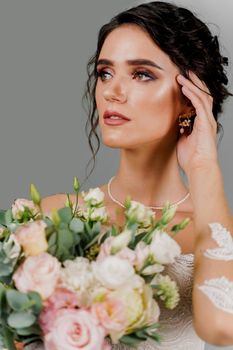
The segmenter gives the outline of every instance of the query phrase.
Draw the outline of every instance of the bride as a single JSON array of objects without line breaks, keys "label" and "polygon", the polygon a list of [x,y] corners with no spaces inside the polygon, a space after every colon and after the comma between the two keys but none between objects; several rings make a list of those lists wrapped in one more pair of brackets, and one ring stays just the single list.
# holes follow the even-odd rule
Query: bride
[{"label": "bride", "polygon": [[[233,345],[233,221],[225,195],[222,176],[217,156],[216,135],[221,128],[218,119],[221,112],[223,102],[230,94],[226,87],[228,81],[224,71],[228,59],[220,54],[217,36],[212,36],[206,25],[188,10],[166,2],[157,1],[139,5],[117,15],[100,29],[96,53],[88,63],[89,73],[86,96],[90,103],[89,124],[91,128],[89,135],[89,141],[94,155],[91,138],[94,134],[100,143],[95,128],[100,127],[102,142],[108,147],[120,149],[120,163],[116,174],[108,183],[99,187],[105,193],[105,204],[112,223],[116,222],[120,225],[124,223],[124,201],[127,195],[134,199],[155,210],[158,218],[161,214],[161,207],[167,199],[177,207],[175,221],[179,222],[186,217],[191,217],[191,223],[175,237],[182,249],[182,255],[167,271],[177,282],[180,288],[181,298],[180,304],[173,312],[162,311],[161,328],[162,342],[160,346],[148,342],[138,348],[144,350],[161,349],[204,350],[204,342],[221,346]],[[45,212],[63,206],[67,195],[57,194],[43,199],[42,206]],[[181,175],[181,169],[186,173],[187,186]],[[114,346],[113,349],[128,349],[123,346]],[[80,196],[79,205],[83,203]],[[75,194],[71,199],[75,201]]]}]

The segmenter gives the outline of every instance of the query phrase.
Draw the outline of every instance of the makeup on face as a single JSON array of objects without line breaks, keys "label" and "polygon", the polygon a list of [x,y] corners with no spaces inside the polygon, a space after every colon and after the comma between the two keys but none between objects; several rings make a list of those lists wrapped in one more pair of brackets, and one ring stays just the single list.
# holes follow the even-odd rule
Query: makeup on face
[{"label": "makeup on face", "polygon": [[[110,33],[105,40],[96,65],[97,81],[95,96],[97,108],[99,116],[99,121],[104,143],[110,145],[114,141],[115,146],[139,145],[144,143],[156,141],[161,138],[173,128],[179,113],[181,105],[180,88],[176,80],[179,70],[171,60],[167,54],[162,51],[144,31],[137,26],[133,25],[121,26]],[[105,113],[110,111],[110,115],[104,118]],[[122,115],[127,118],[121,118]]]}]

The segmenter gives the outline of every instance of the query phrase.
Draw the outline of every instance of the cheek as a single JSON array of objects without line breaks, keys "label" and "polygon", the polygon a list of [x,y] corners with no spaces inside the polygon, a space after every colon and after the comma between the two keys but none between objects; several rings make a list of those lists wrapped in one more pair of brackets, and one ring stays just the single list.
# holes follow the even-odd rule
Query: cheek
[{"label": "cheek", "polygon": [[146,89],[146,91],[142,89],[136,92],[132,98],[131,103],[134,108],[136,115],[136,119],[137,121],[143,129],[147,128],[153,132],[156,130],[164,133],[173,127],[176,122],[178,116],[180,105],[178,95],[178,91],[175,86],[171,86],[167,84],[161,85],[156,85],[156,84],[149,89]]},{"label": "cheek", "polygon": [[99,84],[97,83],[95,91],[95,97],[97,109],[100,111],[103,107],[104,100],[103,95],[103,91],[101,89]]}]

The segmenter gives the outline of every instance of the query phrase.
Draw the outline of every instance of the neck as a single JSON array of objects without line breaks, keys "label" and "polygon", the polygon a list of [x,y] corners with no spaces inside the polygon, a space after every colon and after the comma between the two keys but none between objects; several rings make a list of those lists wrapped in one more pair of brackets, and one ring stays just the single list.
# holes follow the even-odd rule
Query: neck
[{"label": "neck", "polygon": [[143,203],[146,206],[162,206],[168,199],[170,203],[175,202],[185,196],[188,191],[182,180],[177,160],[176,151],[175,147],[169,149],[169,147],[165,150],[161,153],[158,149],[154,149],[145,146],[143,149],[137,150],[122,149],[121,152],[119,169],[111,185],[111,194],[122,203],[124,202],[127,195],[130,195],[133,200]]}]

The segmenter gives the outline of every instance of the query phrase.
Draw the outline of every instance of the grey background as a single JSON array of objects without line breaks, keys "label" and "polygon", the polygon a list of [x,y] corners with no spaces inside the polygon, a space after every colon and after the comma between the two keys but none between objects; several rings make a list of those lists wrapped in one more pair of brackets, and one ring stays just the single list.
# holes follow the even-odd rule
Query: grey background
[{"label": "grey background", "polygon": [[[0,208],[8,208],[16,197],[29,197],[29,186],[32,181],[39,190],[42,196],[60,192],[72,192],[73,177],[77,175],[82,183],[85,176],[85,167],[91,156],[84,130],[87,115],[80,104],[86,80],[86,62],[95,51],[98,28],[119,11],[142,2],[143,1],[123,0],[112,1],[106,0],[65,0],[14,0],[0,0],[0,180]],[[199,17],[208,23],[215,34],[219,34],[223,52],[230,60],[229,77],[231,90],[233,90],[232,68],[233,62],[233,2],[229,0],[177,0],[176,3],[194,10]],[[233,208],[233,193],[232,189],[233,169],[232,161],[233,97],[226,103],[221,120],[225,130],[224,136],[219,149],[219,155],[227,195],[231,208]],[[101,145],[95,170],[88,182],[83,186],[83,190],[105,183],[114,175],[118,165],[119,154],[117,150],[109,149]],[[216,349],[208,345],[206,349]]]}]

